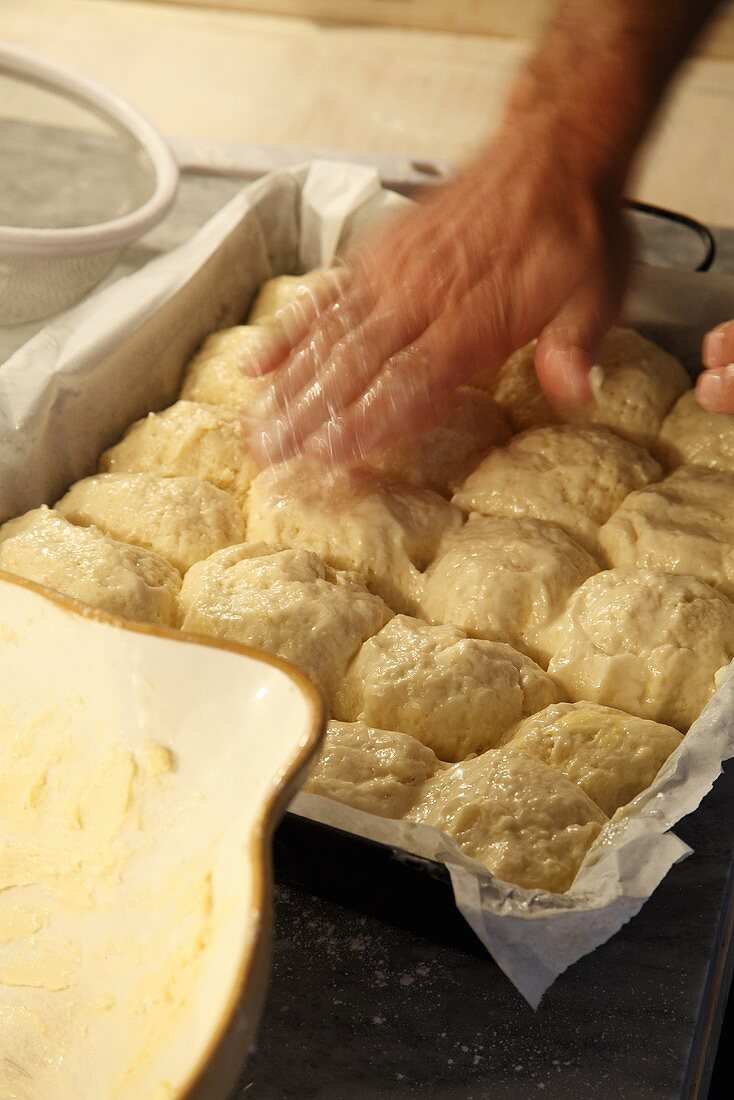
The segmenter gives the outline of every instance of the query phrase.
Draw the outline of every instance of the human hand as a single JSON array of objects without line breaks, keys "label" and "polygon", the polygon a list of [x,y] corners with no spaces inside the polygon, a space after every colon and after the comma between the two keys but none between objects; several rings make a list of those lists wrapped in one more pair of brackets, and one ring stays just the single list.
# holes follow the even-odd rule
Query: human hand
[{"label": "human hand", "polygon": [[629,250],[618,192],[607,193],[584,174],[582,160],[552,134],[540,135],[522,128],[502,135],[473,167],[357,249],[348,260],[348,282],[335,280],[332,296],[286,308],[284,322],[289,338],[255,369],[275,372],[264,402],[264,418],[253,433],[253,450],[267,463],[305,452],[336,463],[359,459],[384,442],[435,423],[449,394],[482,368],[499,367],[512,352],[540,333],[535,363],[541,384],[552,403],[569,405],[591,399],[588,377],[595,347],[615,317],[625,285]]},{"label": "human hand", "polygon": [[712,412],[734,413],[734,320],[720,324],[708,333],[703,342],[702,357],[705,369],[696,382],[696,393],[699,403],[706,409]]}]

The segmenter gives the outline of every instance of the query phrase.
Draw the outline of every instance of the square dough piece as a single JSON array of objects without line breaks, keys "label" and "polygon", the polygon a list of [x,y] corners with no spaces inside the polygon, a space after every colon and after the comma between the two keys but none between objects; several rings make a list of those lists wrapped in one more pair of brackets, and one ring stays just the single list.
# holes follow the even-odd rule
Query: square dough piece
[{"label": "square dough piece", "polygon": [[590,700],[685,730],[694,722],[715,689],[715,675],[734,657],[734,604],[710,586],[694,578],[644,569],[614,569],[596,574],[584,583],[570,599],[566,613],[548,630],[546,642],[554,654],[547,669],[571,701]]},{"label": "square dough piece", "polygon": [[267,387],[268,378],[248,376],[242,369],[243,365],[257,359],[258,354],[268,347],[272,339],[272,331],[267,325],[243,325],[212,333],[204,342],[201,348],[189,363],[180,395],[182,399],[206,404],[231,406],[249,410]]},{"label": "square dough piece", "polygon": [[630,492],[660,478],[663,470],[646,452],[602,428],[559,425],[535,429],[514,437],[508,446],[492,451],[466,480],[452,501],[466,512],[475,511],[485,515],[527,516],[555,523],[593,554],[596,550],[598,530]]},{"label": "square dough piece", "polygon": [[[606,335],[598,348],[597,361],[602,371],[602,381],[595,393],[595,401],[589,408],[577,411],[573,417],[574,422],[597,424],[642,447],[653,445],[665,417],[675,402],[691,385],[691,380],[678,360],[632,329],[614,327]],[[497,372],[484,371],[472,383],[487,389],[504,410],[516,431],[553,423],[559,418],[546,400],[535,373],[534,358],[537,340],[516,352]]]},{"label": "square dough piece", "polygon": [[532,519],[480,516],[472,513],[463,527],[443,540],[438,555],[426,572],[421,614],[432,624],[455,624],[472,636],[508,642],[544,664],[550,656],[543,643],[543,633],[549,624],[561,614],[571,593],[598,569],[598,563],[556,525]]},{"label": "square dough piece", "polygon": [[684,464],[704,467],[734,475],[734,415],[713,413],[702,408],[696,399],[695,391],[691,390],[680,398],[662,425],[655,452],[667,468],[672,469]]},{"label": "square dough piece", "polygon": [[284,275],[272,278],[263,283],[250,309],[248,320],[249,325],[266,322],[271,323],[277,319],[276,314],[302,297],[308,297],[320,304],[326,295],[331,292],[335,284],[335,273],[329,269],[317,268],[306,274],[296,276]]},{"label": "square dough piece", "polygon": [[682,467],[661,482],[629,495],[600,531],[599,544],[608,564],[615,567],[642,567],[659,569],[671,573],[691,575],[712,585],[730,598],[734,598],[734,477],[704,468]]},{"label": "square dough piece", "polygon": [[460,387],[450,400],[447,418],[441,425],[421,433],[413,439],[397,441],[376,454],[368,456],[367,463],[375,469],[389,476],[447,495],[467,476],[481,456],[492,448],[507,443],[511,434],[509,426],[497,403],[486,392],[470,387]]},{"label": "square dough piece", "polygon": [[321,753],[304,786],[306,792],[330,798],[366,812],[393,819],[402,818],[420,796],[423,783],[442,766],[431,750],[412,737],[401,733],[372,728],[363,722],[347,723],[332,720],[328,725]]},{"label": "square dough piece", "polygon": [[247,449],[247,431],[241,413],[234,409],[182,400],[159,413],[153,413],[131,425],[120,442],[102,454],[99,466],[101,472],[123,473],[148,472],[164,477],[183,476],[198,477],[230,493],[244,506],[250,485],[258,470]]},{"label": "square dough piece", "polygon": [[505,740],[506,750],[536,757],[563,774],[580,788],[610,817],[651,784],[667,759],[682,741],[682,735],[672,727],[636,717],[618,710],[591,703],[581,702],[552,705],[520,722]]},{"label": "square dough piece", "polygon": [[424,786],[421,798],[406,815],[408,819],[434,826],[454,839],[464,853],[483,864],[499,878],[522,887],[563,893],[571,886],[586,853],[607,819],[597,805],[578,787],[539,759],[501,750],[492,750],[480,756],[437,772]]},{"label": "square dough piece", "polygon": [[364,468],[340,472],[332,482],[325,480],[322,472],[313,470],[302,463],[261,472],[252,485],[249,502],[248,538],[279,547],[297,547],[314,552],[333,568],[353,571],[394,610],[412,615],[417,607],[423,583],[422,572],[434,556],[443,533],[461,527],[461,512],[436,493],[382,477]]},{"label": "square dough piece", "polygon": [[196,562],[229,545],[244,542],[245,524],[241,509],[231,495],[200,479],[191,477],[162,478],[153,474],[102,474],[87,478],[75,484],[55,506],[56,510],[72,523],[82,526],[94,525],[112,538],[151,550],[170,563],[183,574]]},{"label": "square dough piece", "polygon": [[417,619],[398,615],[360,648],[333,700],[333,716],[346,721],[361,721],[380,728],[401,731],[418,739],[444,761],[459,761],[497,745],[505,732],[524,716],[546,707],[560,698],[554,684],[533,660],[502,643],[467,638],[463,630],[450,626],[430,626]]},{"label": "square dough piece", "polygon": [[0,529],[0,569],[48,587],[92,607],[136,621],[175,626],[178,619],[177,597],[181,584],[180,574],[169,563],[148,550],[122,543],[108,537],[95,527],[77,527],[54,510],[43,506],[7,523]]},{"label": "square dough piece", "polygon": [[182,630],[206,634],[262,649],[292,662],[318,686],[328,701],[361,644],[384,625],[391,613],[382,600],[368,592],[356,577],[329,568],[314,554],[299,549],[279,551],[263,544],[252,543],[227,548],[194,565],[187,574],[181,591]]}]

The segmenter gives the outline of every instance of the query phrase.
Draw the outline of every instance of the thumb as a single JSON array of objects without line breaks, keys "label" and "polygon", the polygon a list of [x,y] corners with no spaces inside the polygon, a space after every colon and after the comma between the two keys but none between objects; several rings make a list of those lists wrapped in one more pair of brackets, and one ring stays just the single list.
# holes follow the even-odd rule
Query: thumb
[{"label": "thumb", "polygon": [[560,411],[589,403],[593,396],[589,375],[594,362],[594,355],[603,336],[613,321],[615,311],[606,292],[600,287],[584,285],[575,292],[556,316],[544,329],[539,337],[535,355],[536,372],[541,386],[551,404]]}]

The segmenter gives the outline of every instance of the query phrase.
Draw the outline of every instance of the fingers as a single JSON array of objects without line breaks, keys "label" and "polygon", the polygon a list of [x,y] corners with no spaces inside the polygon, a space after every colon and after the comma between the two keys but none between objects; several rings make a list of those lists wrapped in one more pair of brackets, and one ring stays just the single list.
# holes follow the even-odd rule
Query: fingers
[{"label": "fingers", "polygon": [[535,356],[536,372],[542,388],[553,406],[563,411],[589,403],[593,396],[589,377],[598,344],[613,320],[615,309],[606,288],[600,284],[596,286],[587,284],[577,290],[554,319],[544,329],[538,341]]},{"label": "fingers", "polygon": [[314,288],[310,288],[260,324],[264,331],[262,347],[247,356],[240,365],[245,374],[256,377],[271,373],[284,362],[292,350],[302,342],[319,316],[342,297],[349,286],[350,274],[346,267],[338,266],[324,273],[324,279]]},{"label": "fingers", "polygon": [[730,364],[723,367],[705,370],[698,378],[696,384],[696,394],[699,404],[706,410],[716,413],[734,413],[734,365]]},{"label": "fingers", "polygon": [[704,365],[710,369],[724,368],[734,362],[734,320],[719,325],[706,335],[704,339],[702,353]]}]

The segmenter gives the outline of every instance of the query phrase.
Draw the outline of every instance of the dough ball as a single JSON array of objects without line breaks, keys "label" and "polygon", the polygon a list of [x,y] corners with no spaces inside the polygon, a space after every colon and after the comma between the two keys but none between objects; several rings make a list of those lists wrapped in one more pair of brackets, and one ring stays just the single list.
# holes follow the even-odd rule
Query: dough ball
[{"label": "dough ball", "polygon": [[692,577],[672,575],[648,569],[614,569],[591,576],[571,598],[566,612],[547,633],[547,643],[553,654],[548,670],[571,701],[590,700],[685,730],[694,721],[714,691],[716,673],[734,657],[734,605],[712,587]]},{"label": "dough ball", "polygon": [[656,452],[664,464],[670,469],[686,464],[714,469],[724,473],[734,474],[734,415],[713,413],[702,408],[696,400],[695,391],[691,390],[680,398],[664,422],[659,436]]},{"label": "dough ball", "polygon": [[564,609],[568,598],[577,587],[598,569],[596,561],[557,526],[536,520],[481,516],[472,513],[463,527],[445,538],[436,559],[426,571],[421,613],[430,622],[436,624],[455,624],[473,636],[507,642],[545,664],[549,655],[543,644],[543,631]]},{"label": "dough ball", "polygon": [[493,447],[507,443],[511,434],[507,421],[493,398],[481,390],[468,387],[460,387],[451,401],[447,419],[443,424],[422,433],[413,439],[394,443],[367,459],[369,465],[387,475],[448,495],[469,473],[481,455]]},{"label": "dough ball", "polygon": [[181,400],[159,413],[152,413],[131,426],[120,442],[105,452],[100,459],[100,471],[113,473],[151,472],[163,477],[184,476],[197,477],[233,494],[240,504],[244,506],[251,481],[258,470],[247,449],[246,426],[238,410]]},{"label": "dough ball", "polygon": [[183,574],[196,562],[226,546],[245,541],[245,524],[241,509],[231,496],[208,482],[192,477],[161,478],[153,474],[101,474],[76,483],[56,505],[56,510],[72,523],[83,526],[94,525],[112,538],[151,550],[172,564]]},{"label": "dough ball", "polygon": [[441,767],[434,753],[414,738],[401,733],[372,728],[363,722],[347,723],[332,721],[328,725],[321,753],[304,787],[306,792],[324,796],[376,815],[389,818],[401,818],[421,794],[421,785]]},{"label": "dough ball", "polygon": [[629,495],[600,531],[599,543],[609,565],[620,567],[645,567],[694,576],[714,586],[730,598],[734,598],[734,477],[704,468],[682,467],[661,482]]},{"label": "dough ball", "polygon": [[541,760],[518,753],[492,750],[480,756],[438,772],[425,784],[421,798],[406,815],[408,819],[434,826],[454,839],[465,854],[483,864],[499,878],[522,887],[562,893],[569,889],[588,850],[607,820],[602,811],[583,791]]},{"label": "dough ball", "polygon": [[249,503],[248,537],[279,547],[299,547],[316,553],[331,567],[357,572],[369,589],[382,597],[394,610],[410,614],[416,609],[422,586],[422,572],[435,554],[442,534],[461,525],[461,514],[455,507],[433,492],[384,478],[366,469],[342,471],[330,482],[319,473],[299,463],[291,467],[276,468],[263,472],[253,481]]},{"label": "dough ball", "polygon": [[257,359],[258,353],[268,346],[271,338],[270,331],[266,326],[243,325],[215,332],[208,337],[200,350],[189,363],[180,395],[182,399],[212,405],[236,406],[244,410],[249,410],[266,388],[268,380],[266,376],[258,377],[249,376],[242,370],[242,365]]},{"label": "dough ball", "polygon": [[[642,447],[649,447],[654,443],[664,418],[680,395],[690,388],[690,378],[677,360],[655,344],[631,329],[615,327],[602,340],[596,358],[602,372],[601,384],[596,390],[594,403],[587,408],[574,411],[573,421],[599,425]],[[474,382],[487,388],[504,411],[517,431],[552,423],[558,419],[545,397],[535,374],[534,358],[537,341],[533,341],[514,355],[496,372],[485,371]]]},{"label": "dough ball", "polygon": [[523,720],[506,740],[507,751],[518,752],[538,758],[576,784],[610,817],[651,784],[667,759],[682,740],[681,734],[670,726],[639,718],[608,707],[582,702],[573,704],[563,703],[553,705]]},{"label": "dough ball", "polygon": [[327,269],[317,268],[304,275],[294,276],[285,275],[272,278],[263,283],[251,307],[248,317],[249,325],[266,322],[270,323],[276,320],[275,315],[285,307],[303,297],[308,296],[319,304],[330,294],[335,282],[335,273]]},{"label": "dough ball", "polygon": [[177,596],[181,585],[180,575],[170,564],[149,550],[124,544],[108,537],[95,527],[77,527],[54,510],[41,507],[7,523],[0,529],[0,569],[48,587],[92,607],[136,621],[175,626],[178,618]]},{"label": "dough ball", "polygon": [[315,554],[296,549],[279,551],[262,544],[251,543],[223,549],[189,569],[181,591],[182,629],[248,645],[282,657],[303,671],[329,699],[343,678],[348,665],[363,641],[380,629],[391,615],[382,600],[368,592],[357,578],[327,567]]},{"label": "dough ball", "polygon": [[465,511],[475,511],[487,515],[528,516],[555,523],[584,547],[595,553],[599,528],[630,492],[658,479],[662,474],[659,465],[644,451],[601,428],[560,425],[535,429],[515,437],[508,446],[492,451],[466,480],[452,500]]},{"label": "dough ball", "polygon": [[551,680],[535,662],[505,644],[468,638],[462,630],[452,626],[430,626],[417,619],[398,615],[360,648],[333,700],[333,716],[348,721],[364,721],[368,724],[409,734],[427,746],[442,760],[457,761],[497,745],[505,732],[521,718],[555,702],[559,696]]}]

